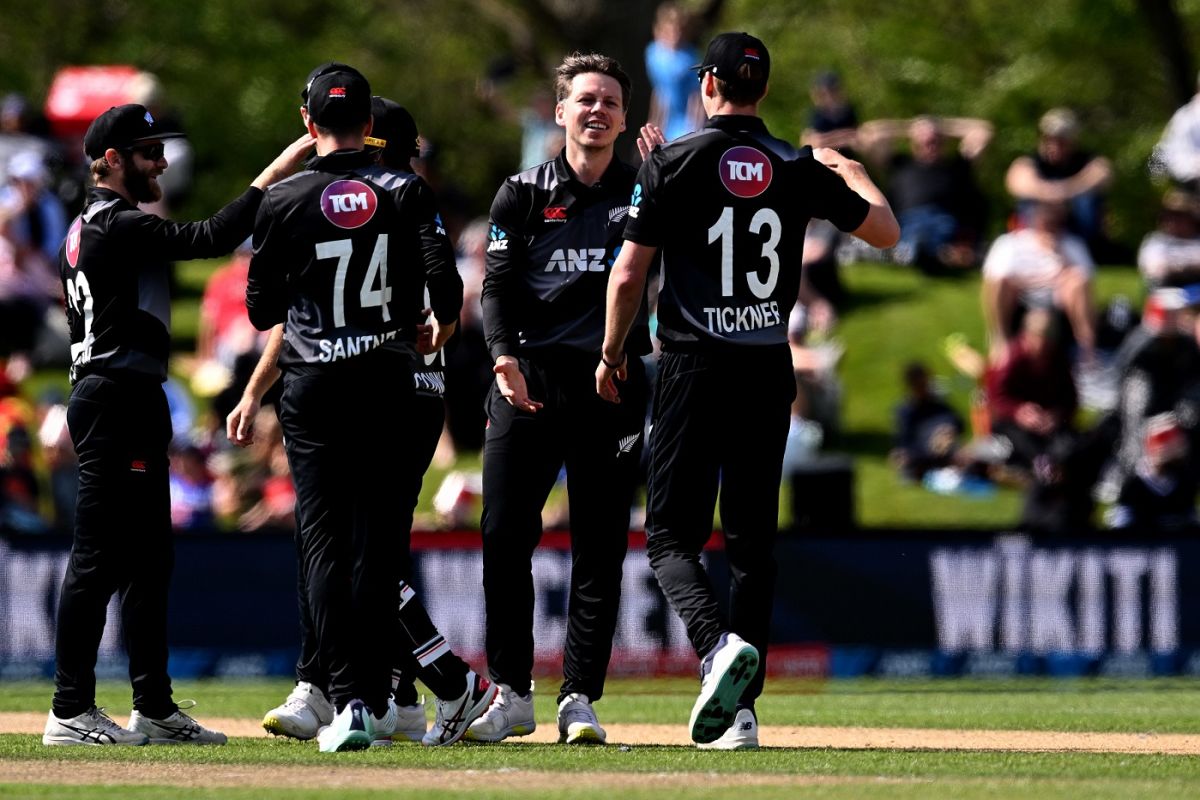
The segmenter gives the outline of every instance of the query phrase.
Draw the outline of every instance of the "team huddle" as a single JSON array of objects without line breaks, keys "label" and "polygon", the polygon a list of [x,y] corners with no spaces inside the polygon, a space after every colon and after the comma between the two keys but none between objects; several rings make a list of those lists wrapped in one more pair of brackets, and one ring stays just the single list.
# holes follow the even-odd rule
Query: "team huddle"
[{"label": "team huddle", "polygon": [[[224,743],[227,737],[196,722],[173,701],[167,669],[166,604],[173,558],[166,478],[170,424],[161,387],[169,346],[167,261],[221,255],[253,234],[246,305],[253,326],[269,333],[261,361],[227,424],[230,441],[246,446],[265,391],[282,380],[277,409],[295,486],[302,641],[294,691],[262,720],[266,730],[337,752],[408,739],[435,747],[461,741],[494,742],[534,732],[532,557],[542,535],[541,510],[561,469],[567,472],[572,556],[563,675],[556,701],[559,742],[604,744],[608,736],[597,718],[616,627],[631,506],[647,449],[647,550],[656,575],[700,659],[701,688],[688,724],[698,747],[736,750],[759,745],[755,701],[764,684],[775,571],[773,556],[782,458],[794,388],[784,313],[797,298],[804,230],[818,216],[878,247],[893,244],[899,231],[887,202],[860,165],[829,149],[795,148],[770,134],[757,114],[771,66],[765,44],[745,33],[716,36],[696,70],[708,124],[669,143],[654,125],[641,128],[639,170],[614,155],[630,100],[631,82],[614,59],[595,54],[568,56],[555,72],[556,118],[567,142],[556,158],[506,179],[493,201],[482,300],[485,336],[494,364],[483,453],[483,539],[486,676],[455,655],[411,585],[409,542],[413,511],[443,423],[441,351],[456,329],[464,291],[432,191],[410,168],[418,129],[405,108],[372,94],[367,78],[351,66],[331,62],[312,71],[301,92],[304,135],[287,148],[242,196],[202,223],[171,223],[136,209],[156,192],[166,137],[142,106],[120,106],[98,117],[84,138],[95,185],[60,254],[72,340],[72,394],[67,417],[82,473],[75,537],[59,608],[55,696],[42,741],[46,744]],[[118,591],[134,693],[131,721],[123,728],[95,706],[95,665],[105,606]],[[728,603],[721,603],[701,564],[719,491],[730,576]],[[645,359],[651,352],[647,282],[658,280],[657,334],[662,350],[652,388]],[[431,727],[415,679],[434,695]],[[731,397],[750,375],[754,390]]]}]

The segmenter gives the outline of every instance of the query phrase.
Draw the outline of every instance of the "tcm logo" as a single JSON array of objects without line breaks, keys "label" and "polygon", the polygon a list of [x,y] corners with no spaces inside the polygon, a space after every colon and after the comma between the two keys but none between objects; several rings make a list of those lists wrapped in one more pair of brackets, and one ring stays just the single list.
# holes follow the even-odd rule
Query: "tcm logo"
[{"label": "tcm logo", "polygon": [[755,148],[747,146],[740,146],[729,149],[718,159],[718,168],[721,181],[727,190],[735,196],[743,198],[753,198],[763,193],[770,185],[773,173],[771,162],[764,154]]},{"label": "tcm logo", "polygon": [[546,207],[543,212],[544,221],[565,222],[567,219],[567,211],[565,207],[561,206],[556,206],[552,207]]},{"label": "tcm logo", "polygon": [[345,229],[358,228],[370,221],[376,210],[378,201],[373,191],[365,183],[355,180],[338,180],[326,187],[321,197],[321,209],[326,218],[337,227]]},{"label": "tcm logo", "polygon": [[69,229],[65,242],[65,253],[67,261],[70,267],[77,268],[81,247],[82,217],[77,217]]},{"label": "tcm logo", "polygon": [[545,268],[546,272],[558,271],[563,272],[603,272],[606,268],[605,256],[607,251],[603,248],[575,249],[560,249],[554,251]]}]

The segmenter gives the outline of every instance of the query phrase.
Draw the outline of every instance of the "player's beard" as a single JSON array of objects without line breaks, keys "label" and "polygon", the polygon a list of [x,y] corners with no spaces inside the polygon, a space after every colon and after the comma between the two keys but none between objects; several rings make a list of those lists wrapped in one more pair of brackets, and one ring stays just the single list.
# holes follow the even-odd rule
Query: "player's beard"
[{"label": "player's beard", "polygon": [[153,167],[143,170],[135,168],[125,170],[123,182],[127,194],[138,204],[157,202],[162,196],[162,189],[152,177]]}]

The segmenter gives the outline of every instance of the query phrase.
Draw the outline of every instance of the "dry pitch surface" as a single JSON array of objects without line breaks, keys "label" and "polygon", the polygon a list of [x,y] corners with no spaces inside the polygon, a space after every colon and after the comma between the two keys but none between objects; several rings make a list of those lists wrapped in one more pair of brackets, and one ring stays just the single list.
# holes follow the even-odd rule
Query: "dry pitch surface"
[{"label": "dry pitch surface", "polygon": [[[409,787],[422,785],[464,790],[480,789],[551,790],[561,787],[561,774],[522,770],[445,772],[428,770],[388,769],[383,780],[379,768],[338,765],[336,771],[320,766],[172,764],[116,764],[31,760],[0,762],[0,783],[104,785],[154,785],[181,780],[185,785],[332,788],[358,786],[364,781]],[[802,727],[764,726],[759,733],[764,747],[798,748],[1053,752],[1200,755],[1200,734],[1149,734],[840,727]],[[733,774],[641,774],[598,772],[586,775],[589,786],[614,789],[702,785],[712,787],[833,785],[862,782],[861,778],[789,775]],[[609,743],[631,745],[689,745],[684,726],[615,724],[608,727]],[[0,734],[39,734],[46,716],[30,713],[1,713]],[[238,737],[267,737],[255,720],[205,718],[205,723]],[[545,744],[554,741],[558,731],[547,725],[520,741]],[[871,782],[912,783],[913,779],[875,779]]]}]

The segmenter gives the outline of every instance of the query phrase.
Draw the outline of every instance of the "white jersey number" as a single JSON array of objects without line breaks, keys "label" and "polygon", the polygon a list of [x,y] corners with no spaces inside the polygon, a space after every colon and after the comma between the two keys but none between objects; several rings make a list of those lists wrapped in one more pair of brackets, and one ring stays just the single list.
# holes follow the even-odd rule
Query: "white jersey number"
[{"label": "white jersey number", "polygon": [[[779,278],[780,261],[776,248],[780,241],[782,225],[778,215],[772,208],[760,208],[753,217],[749,227],[751,233],[758,234],[763,228],[767,228],[766,241],[762,244],[761,257],[766,258],[769,264],[769,271],[765,281],[761,280],[757,269],[747,272],[745,277],[750,291],[759,299],[769,299]],[[721,280],[722,296],[733,296],[734,268],[733,242],[734,238],[733,207],[725,207],[720,217],[708,230],[708,243],[711,244],[719,240],[721,245]]]},{"label": "white jersey number", "polygon": [[86,364],[91,360],[94,337],[92,329],[94,320],[94,301],[89,282],[84,273],[78,272],[75,278],[66,280],[66,300],[74,312],[83,317],[83,337],[81,342],[71,344],[70,353],[73,364]]},{"label": "white jersey number", "polygon": [[[381,307],[383,322],[391,322],[388,305],[392,298],[392,290],[387,281],[387,266],[388,234],[379,234],[359,292],[359,307],[364,308]],[[317,243],[315,247],[316,259],[338,258],[338,263],[335,271],[333,291],[333,313],[335,327],[346,326],[345,303],[345,285],[354,243],[349,239]]]}]

